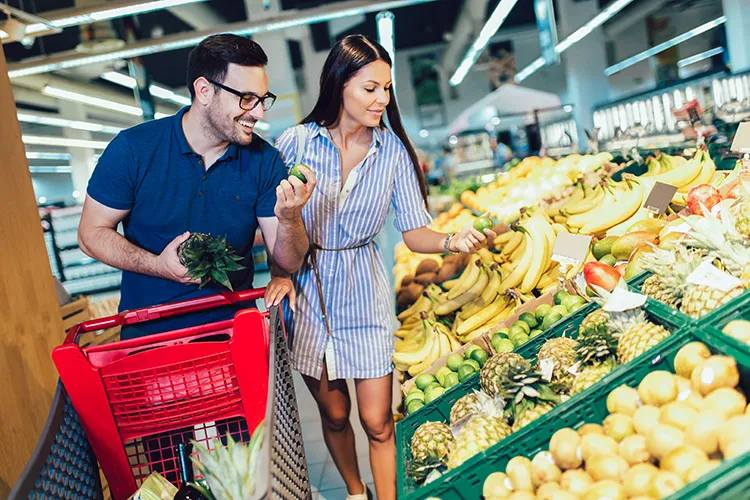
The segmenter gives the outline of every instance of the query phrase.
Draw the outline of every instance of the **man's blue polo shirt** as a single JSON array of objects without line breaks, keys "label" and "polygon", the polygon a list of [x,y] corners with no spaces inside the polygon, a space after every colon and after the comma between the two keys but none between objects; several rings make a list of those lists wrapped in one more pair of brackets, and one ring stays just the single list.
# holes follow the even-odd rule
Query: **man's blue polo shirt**
[{"label": "man's blue polo shirt", "polygon": [[[101,156],[89,182],[87,194],[100,203],[114,209],[131,211],[123,221],[124,235],[132,244],[158,255],[173,239],[186,231],[207,233],[226,237],[247,268],[230,276],[234,290],[251,288],[254,273],[251,251],[259,217],[273,217],[277,186],[288,174],[278,151],[256,135],[247,147],[230,145],[224,155],[206,171],[201,157],[190,148],[182,127],[182,117],[189,108],[185,108],[172,117],[151,121],[120,132],[110,143]],[[214,294],[226,289],[213,283],[200,290],[197,285],[185,285],[170,280],[124,271],[122,278],[120,310],[128,310]],[[237,309],[250,307],[244,303],[241,307],[224,308],[161,320],[123,331],[123,339],[231,318]]]}]

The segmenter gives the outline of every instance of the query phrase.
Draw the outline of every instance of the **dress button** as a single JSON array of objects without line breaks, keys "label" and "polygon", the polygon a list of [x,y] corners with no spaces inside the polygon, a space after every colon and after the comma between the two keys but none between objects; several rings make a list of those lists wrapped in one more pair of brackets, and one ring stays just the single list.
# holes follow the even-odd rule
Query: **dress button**
[{"label": "dress button", "polygon": [[199,161],[198,159],[198,163],[202,165],[203,164],[203,160],[201,158]]},{"label": "dress button", "polygon": [[240,200],[240,196],[238,194],[236,197],[236,200]]},{"label": "dress button", "polygon": [[207,180],[207,176],[204,175],[202,179],[203,181]]},{"label": "dress button", "polygon": [[203,192],[199,192],[199,197],[202,197],[203,196]]}]

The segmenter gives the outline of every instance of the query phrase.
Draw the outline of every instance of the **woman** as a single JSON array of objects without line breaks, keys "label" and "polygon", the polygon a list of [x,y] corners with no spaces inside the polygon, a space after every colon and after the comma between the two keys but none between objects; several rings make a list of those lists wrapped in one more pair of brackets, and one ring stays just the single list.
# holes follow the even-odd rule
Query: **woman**
[{"label": "woman", "polygon": [[[288,168],[300,162],[309,166],[317,179],[317,188],[302,213],[312,246],[308,260],[295,276],[296,302],[292,332],[292,363],[301,373],[319,408],[326,444],[346,484],[350,499],[363,500],[369,497],[358,470],[353,431],[349,421],[351,402],[345,379],[354,378],[361,422],[369,439],[370,459],[378,499],[395,499],[396,457],[392,404],[393,305],[382,253],[374,241],[382,229],[391,204],[395,209],[395,224],[410,250],[421,253],[473,252],[493,233],[482,234],[468,226],[457,234],[444,235],[427,228],[431,221],[427,208],[424,176],[415,153],[405,133],[391,87],[391,60],[383,47],[361,35],[350,35],[338,42],[327,58],[321,76],[319,98],[313,110],[301,125],[285,131],[276,143]],[[277,278],[268,286],[272,304],[288,293],[293,305],[295,294],[290,281]],[[385,127],[383,113],[387,114],[390,130]]]}]

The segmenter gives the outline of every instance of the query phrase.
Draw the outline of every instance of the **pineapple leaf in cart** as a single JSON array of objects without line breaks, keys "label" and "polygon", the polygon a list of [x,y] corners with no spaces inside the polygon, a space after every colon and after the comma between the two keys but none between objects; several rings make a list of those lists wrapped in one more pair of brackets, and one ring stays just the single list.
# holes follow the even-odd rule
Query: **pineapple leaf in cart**
[{"label": "pineapple leaf in cart", "polygon": [[246,268],[240,264],[242,257],[236,255],[233,249],[227,243],[225,237],[216,237],[203,233],[193,233],[178,249],[178,256],[182,265],[187,269],[187,275],[200,282],[200,289],[212,282],[216,282],[231,290],[233,290],[227,273],[244,269]]}]

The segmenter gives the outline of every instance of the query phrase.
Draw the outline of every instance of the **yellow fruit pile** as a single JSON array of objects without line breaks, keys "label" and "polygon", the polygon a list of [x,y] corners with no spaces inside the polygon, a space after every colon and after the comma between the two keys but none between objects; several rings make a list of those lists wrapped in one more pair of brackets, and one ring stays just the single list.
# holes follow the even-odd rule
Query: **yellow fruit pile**
[{"label": "yellow fruit pile", "polygon": [[423,261],[428,259],[436,261],[438,268],[442,263],[442,259],[440,255],[428,254],[420,254],[413,252],[407,247],[405,243],[401,242],[394,247],[395,266],[393,271],[394,275],[395,291],[397,292],[401,289],[401,284],[404,278],[409,275],[415,275],[417,268]]},{"label": "yellow fruit pile", "polygon": [[436,231],[446,233],[457,232],[467,226],[472,224],[475,218],[471,211],[463,206],[461,203],[454,203],[448,211],[440,213],[433,221],[432,229]]},{"label": "yellow fruit pile", "polygon": [[617,388],[608,395],[606,403],[609,414],[601,425],[587,424],[576,430],[567,427],[558,431],[551,438],[548,451],[539,452],[532,460],[519,455],[508,462],[505,473],[495,472],[485,479],[483,494],[486,500],[496,500],[509,498],[598,500],[655,499],[667,497],[729,459],[750,450],[750,408],[743,393],[738,390],[739,374],[736,362],[732,357],[713,355],[701,342],[691,342],[679,350],[674,360],[675,374],[665,371],[653,371],[644,378],[636,389],[624,385]]}]

